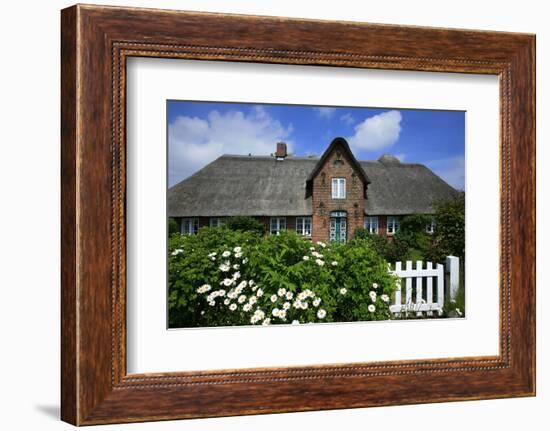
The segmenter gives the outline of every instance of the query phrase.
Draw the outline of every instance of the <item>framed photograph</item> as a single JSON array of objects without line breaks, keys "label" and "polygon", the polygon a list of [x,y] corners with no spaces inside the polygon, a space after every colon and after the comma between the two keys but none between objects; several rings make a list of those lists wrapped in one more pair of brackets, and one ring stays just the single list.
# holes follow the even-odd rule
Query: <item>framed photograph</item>
[{"label": "framed photograph", "polygon": [[534,35],[204,13],[77,5],[62,11],[62,398],[61,419],[76,425],[83,425],[527,396],[535,395],[535,39]]}]

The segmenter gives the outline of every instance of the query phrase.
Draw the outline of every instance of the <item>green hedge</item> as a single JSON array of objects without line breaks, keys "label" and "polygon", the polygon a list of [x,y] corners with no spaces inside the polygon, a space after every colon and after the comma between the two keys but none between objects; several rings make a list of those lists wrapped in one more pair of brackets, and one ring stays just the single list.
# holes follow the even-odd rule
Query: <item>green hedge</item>
[{"label": "green hedge", "polygon": [[292,232],[284,232],[276,236],[264,236],[255,232],[221,228],[202,228],[197,235],[187,236],[176,234],[171,236],[169,242],[169,327],[185,327],[304,323],[379,320],[390,319],[389,300],[395,280],[387,271],[387,263],[377,251],[373,241],[368,238],[358,238],[344,245],[313,244]]}]

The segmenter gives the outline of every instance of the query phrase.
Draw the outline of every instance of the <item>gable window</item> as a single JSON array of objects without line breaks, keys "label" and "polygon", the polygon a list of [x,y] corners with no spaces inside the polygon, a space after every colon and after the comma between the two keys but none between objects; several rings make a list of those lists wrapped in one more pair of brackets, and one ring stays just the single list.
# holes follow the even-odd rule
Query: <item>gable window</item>
[{"label": "gable window", "polygon": [[311,225],[312,221],[311,217],[297,217],[296,220],[296,232],[300,235],[308,237],[311,237]]},{"label": "gable window", "polygon": [[225,224],[225,222],[223,218],[215,217],[211,217],[210,220],[210,227],[214,228],[224,226]]},{"label": "gable window", "polygon": [[279,234],[281,230],[285,230],[286,228],[286,218],[284,217],[271,217],[270,220],[270,234],[273,235],[277,235]]},{"label": "gable window", "polygon": [[335,199],[345,199],[346,197],[346,179],[344,178],[333,178],[332,181],[332,198]]},{"label": "gable window", "polygon": [[429,234],[433,234],[435,230],[435,220],[432,218],[430,222],[426,225],[426,232]]},{"label": "gable window", "polygon": [[184,235],[193,235],[197,233],[199,228],[199,222],[198,218],[182,218],[181,221],[180,229],[180,233]]},{"label": "gable window", "polygon": [[364,225],[365,229],[369,231],[369,233],[373,234],[377,234],[378,232],[378,217],[376,216],[367,216],[364,221]]},{"label": "gable window", "polygon": [[396,233],[399,229],[399,218],[395,216],[388,216],[387,219],[387,233],[388,235],[392,235]]}]

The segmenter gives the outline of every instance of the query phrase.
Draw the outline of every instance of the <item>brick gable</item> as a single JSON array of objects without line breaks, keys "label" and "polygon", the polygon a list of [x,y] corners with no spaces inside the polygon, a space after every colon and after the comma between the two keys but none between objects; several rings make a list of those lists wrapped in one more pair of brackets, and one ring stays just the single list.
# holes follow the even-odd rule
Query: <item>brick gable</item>
[{"label": "brick gable", "polygon": [[[312,203],[312,241],[328,241],[330,236],[330,216],[332,211],[345,211],[347,215],[347,238],[351,239],[356,229],[363,226],[365,209],[365,190],[367,186],[364,173],[357,168],[357,164],[348,148],[346,148],[344,143],[338,142],[328,148],[322,159],[322,163],[318,168],[311,181]],[[332,178],[346,178],[346,199],[332,199]]]}]

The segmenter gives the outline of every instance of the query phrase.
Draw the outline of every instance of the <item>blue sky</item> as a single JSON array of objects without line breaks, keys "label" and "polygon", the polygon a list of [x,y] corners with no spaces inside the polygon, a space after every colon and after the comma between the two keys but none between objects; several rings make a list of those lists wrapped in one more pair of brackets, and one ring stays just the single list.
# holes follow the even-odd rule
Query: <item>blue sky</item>
[{"label": "blue sky", "polygon": [[405,163],[423,163],[453,186],[464,190],[465,116],[464,111],[446,111],[388,108],[325,107],[315,106],[177,101],[167,101],[169,160],[168,173],[169,187],[197,171],[223,154],[241,154],[268,155],[275,151],[276,141],[286,141],[290,151],[297,156],[321,155],[334,138],[340,136],[347,139],[357,159],[362,160],[375,160],[384,154],[393,154]]}]

